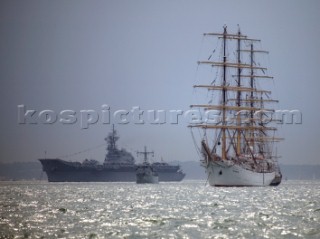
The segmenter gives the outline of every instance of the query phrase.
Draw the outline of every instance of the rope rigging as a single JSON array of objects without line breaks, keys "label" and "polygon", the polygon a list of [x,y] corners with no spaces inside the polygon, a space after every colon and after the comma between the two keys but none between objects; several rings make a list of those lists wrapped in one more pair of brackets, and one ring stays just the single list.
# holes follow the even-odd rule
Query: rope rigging
[{"label": "rope rigging", "polygon": [[197,142],[194,135],[192,128],[189,130],[191,131],[192,139],[196,149],[197,153],[199,157],[200,159],[201,157],[201,150],[199,146],[198,147]]}]

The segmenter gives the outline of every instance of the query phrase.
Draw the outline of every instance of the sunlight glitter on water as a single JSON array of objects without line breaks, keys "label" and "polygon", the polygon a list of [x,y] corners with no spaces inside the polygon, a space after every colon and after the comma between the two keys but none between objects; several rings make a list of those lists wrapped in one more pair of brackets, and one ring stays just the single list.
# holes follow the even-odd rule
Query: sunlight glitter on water
[{"label": "sunlight glitter on water", "polygon": [[157,185],[137,185],[133,183],[54,183],[32,182],[1,182],[0,205],[0,238],[146,238],[320,238],[320,181],[291,181],[285,182],[278,187],[256,188],[215,188],[207,186],[201,181],[185,181],[180,183],[161,183]]}]

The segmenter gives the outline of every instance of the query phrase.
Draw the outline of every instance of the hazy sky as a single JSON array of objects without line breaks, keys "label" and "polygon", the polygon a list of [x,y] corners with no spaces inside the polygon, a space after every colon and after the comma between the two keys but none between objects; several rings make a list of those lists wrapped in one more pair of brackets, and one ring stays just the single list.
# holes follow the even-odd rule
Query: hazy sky
[{"label": "hazy sky", "polygon": [[[292,164],[319,164],[320,134],[319,118],[320,86],[319,74],[320,52],[319,42],[320,36],[320,1],[271,0],[267,1],[224,1],[170,0],[152,1],[148,0],[62,1],[0,1],[0,77],[1,81],[0,96],[1,111],[0,138],[1,147],[0,162],[33,161],[44,156],[46,150],[48,157],[57,157],[81,151],[104,143],[104,137],[111,131],[111,125],[103,124],[101,117],[96,124],[82,130],[79,119],[75,124],[44,124],[37,118],[38,124],[18,124],[18,105],[25,105],[26,110],[37,110],[37,114],[43,110],[51,110],[58,113],[64,110],[74,110],[78,118],[81,110],[94,110],[101,115],[102,105],[107,104],[112,112],[123,109],[130,110],[136,105],[145,110],[187,110],[193,99],[193,88],[203,33],[221,31],[223,25],[227,24],[230,31],[236,31],[239,24],[243,33],[255,38],[261,39],[263,48],[269,51],[269,74],[273,75],[276,90],[274,96],[281,101],[277,109],[300,110],[303,116],[302,124],[285,124],[280,127],[279,134],[287,139],[278,146],[278,153],[282,155],[281,163]],[[119,145],[135,152],[143,149],[144,145],[155,151],[155,158],[170,161],[197,161],[198,159],[189,130],[185,122],[181,121],[176,125],[168,123],[160,125],[142,124],[115,125],[120,135]],[[103,161],[106,149],[102,147],[67,159],[72,160],[82,160],[89,157]]]}]

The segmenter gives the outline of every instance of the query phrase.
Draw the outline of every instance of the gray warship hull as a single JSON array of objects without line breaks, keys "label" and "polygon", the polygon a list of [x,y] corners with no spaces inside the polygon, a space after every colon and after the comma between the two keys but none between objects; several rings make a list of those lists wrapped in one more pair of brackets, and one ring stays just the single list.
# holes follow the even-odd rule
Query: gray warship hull
[{"label": "gray warship hull", "polygon": [[[42,165],[44,171],[47,175],[49,182],[136,182],[136,164],[121,165],[117,164],[113,165],[96,165],[91,167],[85,166],[78,162],[70,162],[59,159],[39,159]],[[172,170],[168,172],[163,169],[159,169],[157,172],[159,177],[159,182],[181,181],[184,178],[185,174],[179,171],[174,171]]]}]

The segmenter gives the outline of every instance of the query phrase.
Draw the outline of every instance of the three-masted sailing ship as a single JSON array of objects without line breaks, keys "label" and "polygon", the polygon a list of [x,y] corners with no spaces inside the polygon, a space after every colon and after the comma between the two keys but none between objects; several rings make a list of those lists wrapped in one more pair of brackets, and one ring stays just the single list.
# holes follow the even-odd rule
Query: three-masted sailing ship
[{"label": "three-masted sailing ship", "polygon": [[211,116],[200,122],[190,123],[192,134],[197,128],[201,135],[201,143],[199,150],[202,165],[207,173],[208,181],[211,186],[267,186],[280,184],[282,178],[276,155],[276,143],[282,139],[274,136],[277,129],[274,125],[273,113],[274,109],[267,107],[279,101],[271,99],[271,91],[260,86],[274,78],[267,74],[267,68],[260,65],[258,61],[258,56],[269,52],[261,50],[260,40],[252,39],[241,33],[240,28],[236,34],[229,34],[225,25],[222,33],[205,33],[203,37],[215,37],[221,46],[220,53],[214,56],[215,49],[208,59],[198,62],[199,66],[207,67],[216,70],[216,79],[211,79],[211,83],[198,84],[193,86],[198,91],[203,92],[210,96],[207,103],[195,104],[190,106],[192,110],[198,110],[202,115]]}]

